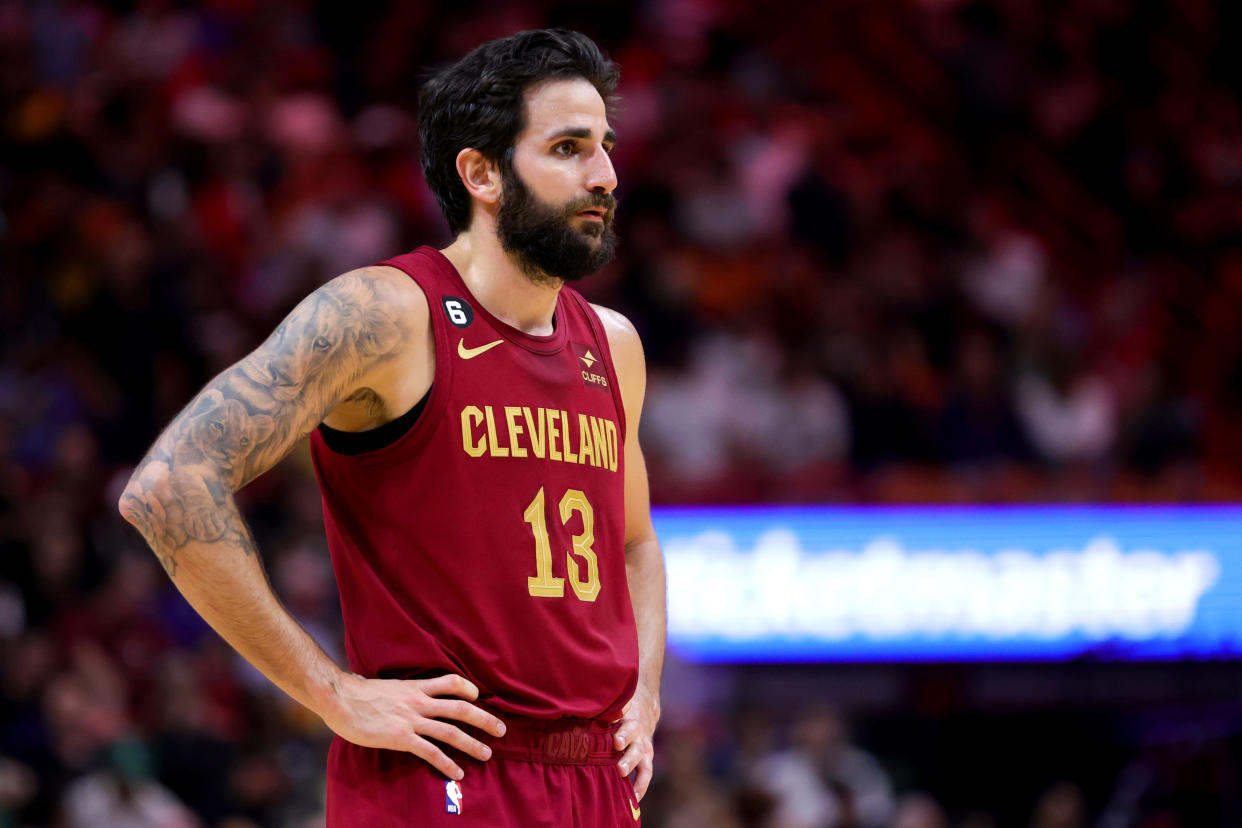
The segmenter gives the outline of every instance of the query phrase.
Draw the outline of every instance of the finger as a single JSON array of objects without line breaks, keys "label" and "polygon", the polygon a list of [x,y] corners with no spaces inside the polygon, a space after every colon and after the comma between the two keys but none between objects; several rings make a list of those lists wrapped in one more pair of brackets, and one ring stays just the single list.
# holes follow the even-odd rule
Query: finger
[{"label": "finger", "polygon": [[638,772],[634,785],[635,796],[640,802],[646,793],[653,776],[653,760],[651,754],[643,758],[639,765]]},{"label": "finger", "polygon": [[421,736],[433,738],[440,742],[448,744],[469,755],[481,761],[486,761],[492,757],[492,749],[482,742],[472,737],[453,725],[443,722],[429,720],[420,727],[418,731]]},{"label": "finger", "polygon": [[497,717],[465,701],[446,699],[434,699],[427,709],[429,717],[445,719],[451,719],[469,724],[498,736],[503,736],[506,730],[505,724]]},{"label": "finger", "polygon": [[623,716],[629,712],[632,707],[634,703],[634,699],[632,697],[624,706],[621,712],[622,712]]},{"label": "finger", "polygon": [[638,723],[633,721],[625,721],[617,730],[614,735],[614,747],[618,750],[623,750],[632,743],[637,736],[638,732]]},{"label": "finger", "polygon": [[449,778],[460,781],[464,776],[464,771],[441,750],[433,744],[415,734],[411,734],[411,743],[408,751],[423,759]]},{"label": "finger", "polygon": [[643,757],[644,752],[641,743],[636,741],[626,749],[618,763],[618,767],[622,776],[627,776],[637,768]]},{"label": "finger", "polygon": [[417,680],[413,682],[422,692],[429,696],[454,696],[470,700],[477,700],[479,692],[478,688],[472,683],[460,675],[448,674],[430,679]]}]

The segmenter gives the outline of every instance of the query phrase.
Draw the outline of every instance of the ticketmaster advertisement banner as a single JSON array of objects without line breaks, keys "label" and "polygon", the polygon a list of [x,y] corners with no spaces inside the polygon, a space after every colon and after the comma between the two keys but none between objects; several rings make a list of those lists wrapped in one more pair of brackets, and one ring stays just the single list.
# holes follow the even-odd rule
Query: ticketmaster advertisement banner
[{"label": "ticketmaster advertisement banner", "polygon": [[669,645],[687,659],[703,661],[958,661],[1228,659],[1242,657],[1242,507],[1092,507],[888,508],[657,508],[654,517],[668,569]]}]

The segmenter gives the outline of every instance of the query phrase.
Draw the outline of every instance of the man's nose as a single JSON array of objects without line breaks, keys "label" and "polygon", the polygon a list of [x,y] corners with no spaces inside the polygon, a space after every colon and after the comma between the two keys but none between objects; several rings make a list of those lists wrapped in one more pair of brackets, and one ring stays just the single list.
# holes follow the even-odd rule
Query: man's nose
[{"label": "man's nose", "polygon": [[615,169],[608,153],[599,147],[596,153],[596,157],[590,169],[587,182],[587,188],[594,192],[610,193],[617,188],[617,178]]}]

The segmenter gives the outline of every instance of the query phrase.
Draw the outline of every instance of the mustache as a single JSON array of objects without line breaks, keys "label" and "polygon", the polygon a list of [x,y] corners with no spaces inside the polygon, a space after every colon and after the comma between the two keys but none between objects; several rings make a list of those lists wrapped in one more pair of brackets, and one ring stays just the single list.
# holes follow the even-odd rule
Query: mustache
[{"label": "mustache", "polygon": [[617,206],[617,199],[612,193],[594,193],[575,200],[566,206],[566,215],[575,215],[585,210],[595,208],[603,209],[610,214],[614,212]]}]

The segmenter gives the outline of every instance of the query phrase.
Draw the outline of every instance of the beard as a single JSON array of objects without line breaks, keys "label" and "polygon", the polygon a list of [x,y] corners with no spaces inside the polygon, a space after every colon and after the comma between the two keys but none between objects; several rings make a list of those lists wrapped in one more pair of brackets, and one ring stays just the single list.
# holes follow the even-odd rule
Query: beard
[{"label": "beard", "polygon": [[[534,195],[514,170],[504,170],[503,189],[497,216],[497,233],[503,249],[515,259],[525,274],[534,281],[543,281],[549,278],[564,281],[576,281],[599,270],[613,258],[616,245],[616,235],[612,228],[616,199],[611,194],[595,193],[569,202],[559,207],[545,203]],[[586,221],[580,229],[571,223],[580,211],[598,207],[605,211],[602,222]]]}]

